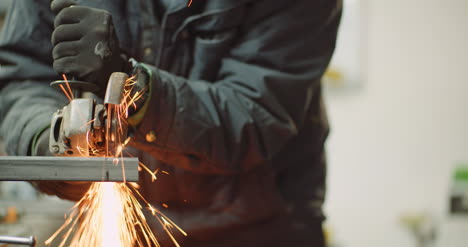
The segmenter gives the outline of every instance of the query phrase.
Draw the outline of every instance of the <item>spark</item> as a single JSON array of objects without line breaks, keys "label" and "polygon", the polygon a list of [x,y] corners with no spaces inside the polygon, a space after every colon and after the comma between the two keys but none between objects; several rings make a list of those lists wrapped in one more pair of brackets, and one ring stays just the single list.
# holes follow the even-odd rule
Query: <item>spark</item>
[{"label": "spark", "polygon": [[151,175],[152,181],[153,183],[157,178],[157,176],[156,176],[159,171],[159,168],[154,171],[154,172],[149,169],[148,167],[143,164],[144,163],[139,162],[139,167],[143,168],[145,170]]},{"label": "spark", "polygon": [[67,78],[65,74],[62,74],[62,76],[64,80],[68,90],[70,96],[72,96],[69,98],[73,99],[74,98],[73,93],[73,91],[72,91]]},{"label": "spark", "polygon": [[[65,216],[65,222],[44,244],[50,245],[60,233],[64,234],[59,247],[67,246],[74,247],[92,246],[113,247],[144,246],[161,246],[146,220],[143,210],[148,209],[161,225],[166,233],[176,246],[180,246],[173,235],[173,229],[178,229],[184,236],[188,235],[160,211],[149,203],[139,191],[140,185],[136,183],[126,183],[124,174],[124,183],[108,182],[94,182],[82,198],[72,208],[69,214]],[[142,97],[147,87],[131,96],[135,81],[133,76],[126,81],[121,105],[108,105],[106,109],[110,121],[114,115],[118,120],[113,123],[107,121],[105,135],[106,141],[104,146],[98,144],[93,141],[94,134],[89,131],[86,136],[87,147],[76,147],[82,156],[97,156],[113,158],[114,165],[122,165],[123,171],[123,151],[126,145],[130,142],[130,138],[122,138],[127,125],[128,107],[136,107],[136,101]],[[138,169],[150,173],[153,182],[157,179],[156,175],[160,169],[152,171],[140,161]],[[67,81],[68,92],[60,85],[65,95],[72,101],[73,95]],[[94,119],[85,124],[92,125]],[[167,208],[166,204],[161,205]],[[142,203],[148,207],[143,207]]]},{"label": "spark", "polygon": [[65,223],[51,238],[46,241],[47,245],[51,244],[54,238],[67,227],[69,228],[65,233],[65,238],[58,247],[63,247],[66,243],[67,239],[73,231],[74,235],[71,240],[70,247],[96,246],[101,246],[105,247],[110,246],[116,247],[139,246],[161,246],[156,238],[146,220],[139,202],[132,192],[131,186],[124,183],[113,183],[97,182],[92,184],[90,188],[84,196],[73,208]]},{"label": "spark", "polygon": [[188,4],[188,7],[192,6],[191,5],[193,0],[190,0]]},{"label": "spark", "polygon": [[70,102],[72,100],[72,96],[70,96],[63,86],[64,85],[59,84],[59,86],[65,95],[68,99]]}]

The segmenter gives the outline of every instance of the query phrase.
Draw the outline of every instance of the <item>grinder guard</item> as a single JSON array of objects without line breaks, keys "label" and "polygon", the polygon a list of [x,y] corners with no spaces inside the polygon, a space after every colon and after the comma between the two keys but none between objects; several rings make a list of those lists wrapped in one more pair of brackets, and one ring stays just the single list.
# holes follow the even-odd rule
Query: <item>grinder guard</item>
[{"label": "grinder guard", "polygon": [[[115,109],[120,106],[124,91],[125,82],[128,78],[127,74],[119,72],[115,72],[110,76],[104,100],[104,104],[97,104],[95,99],[89,98],[78,98],[72,99],[68,105],[54,113],[51,122],[51,129],[49,143],[50,150],[54,155],[69,156],[94,156],[93,150],[105,149],[108,150],[115,150],[116,146],[127,139],[127,126],[126,122],[119,119],[116,112],[108,111],[110,109]],[[73,83],[68,84],[73,90]],[[73,95],[78,95],[75,91]]]}]

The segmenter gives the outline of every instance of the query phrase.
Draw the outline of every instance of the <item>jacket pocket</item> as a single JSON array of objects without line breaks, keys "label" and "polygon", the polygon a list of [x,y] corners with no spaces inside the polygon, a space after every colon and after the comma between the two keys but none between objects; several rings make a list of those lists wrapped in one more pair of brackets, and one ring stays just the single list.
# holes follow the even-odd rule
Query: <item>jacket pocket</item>
[{"label": "jacket pocket", "polygon": [[210,81],[216,81],[222,58],[225,57],[236,40],[240,26],[242,22],[242,18],[245,9],[244,6],[239,6],[234,8],[209,14],[204,14],[190,23],[188,27],[193,38],[192,66],[189,75],[189,79],[198,79]]},{"label": "jacket pocket", "polygon": [[207,35],[196,36],[194,41],[192,66],[189,79],[200,79],[210,81],[216,81],[222,58],[225,57],[234,42],[236,34],[236,29],[232,29],[225,31],[219,32]]}]

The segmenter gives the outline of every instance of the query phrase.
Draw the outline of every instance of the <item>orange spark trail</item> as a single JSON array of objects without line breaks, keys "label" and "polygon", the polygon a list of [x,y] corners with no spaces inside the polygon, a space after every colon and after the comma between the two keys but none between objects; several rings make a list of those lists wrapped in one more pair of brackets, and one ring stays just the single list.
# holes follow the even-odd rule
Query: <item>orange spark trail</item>
[{"label": "orange spark trail", "polygon": [[[140,202],[144,202],[148,209],[161,225],[166,233],[176,246],[180,246],[172,234],[172,229],[176,229],[186,236],[185,232],[173,222],[150,204],[139,191],[140,186],[136,183],[94,182],[82,199],[75,204],[65,222],[44,244],[50,245],[61,232],[63,236],[59,246],[82,247],[88,246],[99,247],[108,247],[153,246],[160,247],[160,244],[147,222],[143,212],[144,208]],[[114,126],[108,121],[106,125],[106,143],[104,147],[95,144],[92,140],[94,134],[87,132],[88,148],[78,147],[79,152],[83,155],[88,154],[95,156],[112,157],[115,165],[124,165],[119,158],[123,157],[123,149],[131,139],[121,140],[123,129],[127,125],[128,107],[136,106],[135,101],[141,97],[146,88],[131,97],[134,76],[127,80],[122,101],[119,106],[107,105],[108,120],[113,116],[119,116]],[[152,177],[152,181],[157,179],[156,175],[159,170],[152,171],[140,162],[139,169],[148,172]],[[68,96],[67,91],[62,87],[63,92]],[[92,124],[93,120],[85,124]],[[114,133],[109,133],[111,129]]]},{"label": "orange spark trail", "polygon": [[160,246],[156,238],[147,223],[140,204],[132,192],[131,186],[124,183],[103,183],[97,182],[92,184],[90,188],[83,198],[74,206],[72,211],[64,225],[45,243],[49,245],[58,234],[61,231],[68,227],[64,239],[58,247],[64,246],[68,237],[73,232],[74,236],[71,240],[70,247],[96,246],[108,247],[106,246],[119,247],[152,245]]},{"label": "orange spark trail", "polygon": [[63,86],[63,85],[60,84],[59,86],[65,95],[68,99],[70,102],[72,100],[72,96],[70,96]]},{"label": "orange spark trail", "polygon": [[64,80],[69,91],[68,91],[71,97],[69,98],[73,99],[74,98],[73,93],[73,92],[70,87],[69,83],[65,74],[62,74],[62,76]]}]

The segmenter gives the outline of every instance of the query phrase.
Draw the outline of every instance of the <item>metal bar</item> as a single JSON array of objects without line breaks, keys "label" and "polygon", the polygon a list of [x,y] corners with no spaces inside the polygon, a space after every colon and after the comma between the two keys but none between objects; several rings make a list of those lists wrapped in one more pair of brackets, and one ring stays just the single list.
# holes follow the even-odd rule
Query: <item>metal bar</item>
[{"label": "metal bar", "polygon": [[53,157],[25,156],[4,156],[0,158],[0,180],[15,181],[36,181],[40,180],[51,181],[102,181],[123,182],[125,177],[125,181],[132,182],[138,181],[138,158],[116,158],[94,157]]},{"label": "metal bar", "polygon": [[0,243],[10,244],[21,245],[26,245],[31,247],[35,247],[36,245],[36,241],[35,237],[32,236],[28,237],[20,237],[4,236],[0,236]]}]

